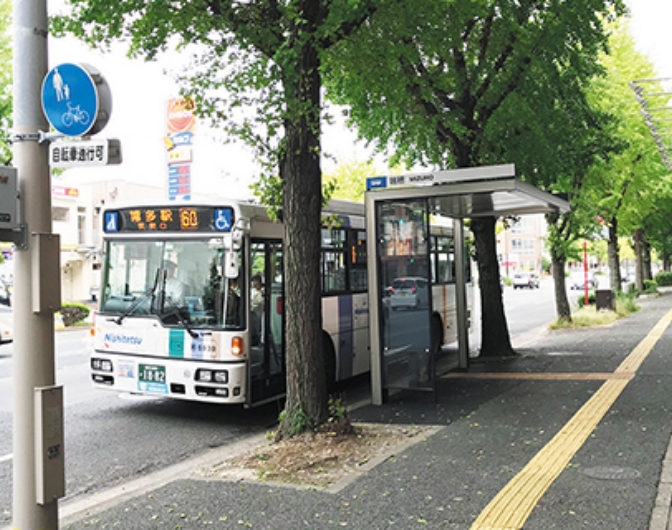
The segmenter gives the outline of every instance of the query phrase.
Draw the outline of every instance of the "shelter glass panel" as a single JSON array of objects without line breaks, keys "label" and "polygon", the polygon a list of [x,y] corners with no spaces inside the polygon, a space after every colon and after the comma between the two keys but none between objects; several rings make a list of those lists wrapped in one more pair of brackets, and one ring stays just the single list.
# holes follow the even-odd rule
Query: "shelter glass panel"
[{"label": "shelter glass panel", "polygon": [[381,315],[382,319],[381,331],[383,383],[386,388],[411,388],[432,390],[434,383],[434,361],[430,356],[431,333],[431,291],[427,204],[425,199],[387,202],[377,205],[377,226],[379,250],[379,292],[383,294]]}]

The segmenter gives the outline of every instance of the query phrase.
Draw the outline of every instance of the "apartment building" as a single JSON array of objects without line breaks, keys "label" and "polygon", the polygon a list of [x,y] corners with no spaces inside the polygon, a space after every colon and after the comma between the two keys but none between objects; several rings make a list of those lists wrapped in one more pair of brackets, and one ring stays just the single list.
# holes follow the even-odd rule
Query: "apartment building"
[{"label": "apartment building", "polygon": [[544,238],[546,234],[546,224],[543,214],[521,216],[510,224],[509,228],[503,230],[497,234],[497,250],[500,266],[500,274],[504,277],[510,277],[516,272],[532,272],[542,275],[542,260],[545,253]]},{"label": "apartment building", "polygon": [[[134,201],[157,201],[166,196],[166,188],[131,183],[121,180],[104,180],[92,182],[62,180],[56,180],[52,188],[52,231],[60,236],[61,298],[63,302],[82,302],[97,299],[101,279],[100,270],[102,261],[101,234],[101,211],[105,206]],[[12,276],[14,251],[11,243],[2,243],[0,249],[6,262],[2,268],[2,273]]]}]

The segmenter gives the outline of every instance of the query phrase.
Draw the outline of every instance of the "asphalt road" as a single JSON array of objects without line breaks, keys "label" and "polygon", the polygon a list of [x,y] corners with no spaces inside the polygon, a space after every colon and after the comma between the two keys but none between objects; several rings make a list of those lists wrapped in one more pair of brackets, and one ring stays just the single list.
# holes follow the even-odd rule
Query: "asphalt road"
[{"label": "asphalt road", "polygon": [[[510,335],[513,338],[540,328],[546,328],[556,317],[554,288],[552,278],[542,278],[538,289],[515,289],[509,286],[504,288],[503,296],[505,312]],[[570,303],[573,297],[570,293]]]},{"label": "asphalt road", "polygon": [[[226,445],[253,434],[264,432],[273,424],[278,414],[277,405],[251,410],[153,398],[144,398],[105,392],[93,389],[89,383],[88,364],[88,330],[62,331],[56,334],[57,383],[65,386],[65,408],[66,500],[124,482],[125,480],[147,474],[212,448]],[[12,480],[12,362],[13,344],[0,345],[0,528],[11,524]]]},{"label": "asphalt road", "polygon": [[[87,329],[56,333],[57,382],[65,387],[65,407],[66,501],[107,488],[161,469],[216,447],[226,446],[253,434],[265,433],[274,424],[278,413],[277,404],[253,410],[109,393],[92,388],[89,382],[88,363],[89,341]],[[12,438],[12,358],[14,351],[13,344],[0,345],[0,528],[11,523],[12,474],[13,451]],[[506,288],[503,295],[507,317],[512,338],[547,325],[555,318],[552,280],[542,280],[540,289],[528,291]],[[399,312],[401,320],[412,330],[409,320],[415,312]]]}]

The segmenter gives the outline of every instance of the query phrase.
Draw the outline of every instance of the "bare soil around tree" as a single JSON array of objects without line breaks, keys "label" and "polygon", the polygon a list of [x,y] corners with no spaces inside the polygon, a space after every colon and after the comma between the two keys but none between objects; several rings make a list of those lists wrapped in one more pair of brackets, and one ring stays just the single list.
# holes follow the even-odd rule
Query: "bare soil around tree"
[{"label": "bare soil around tree", "polygon": [[241,480],[275,483],[326,489],[332,489],[369,470],[415,443],[420,442],[438,429],[432,426],[368,424],[349,424],[351,429],[343,429],[338,425],[327,424],[318,430],[304,433],[275,443],[269,442],[253,448],[244,453],[230,458],[210,467],[199,470],[199,475],[208,479]]}]

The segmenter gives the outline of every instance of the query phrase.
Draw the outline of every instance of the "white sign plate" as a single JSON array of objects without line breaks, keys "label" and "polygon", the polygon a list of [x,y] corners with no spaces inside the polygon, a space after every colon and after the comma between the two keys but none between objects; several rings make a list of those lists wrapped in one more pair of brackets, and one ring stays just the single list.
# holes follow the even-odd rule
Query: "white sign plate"
[{"label": "white sign plate", "polygon": [[50,144],[49,151],[49,163],[52,168],[66,168],[81,167],[102,166],[121,163],[121,148],[120,141],[115,139],[103,139],[99,140],[61,141],[55,141]]}]

